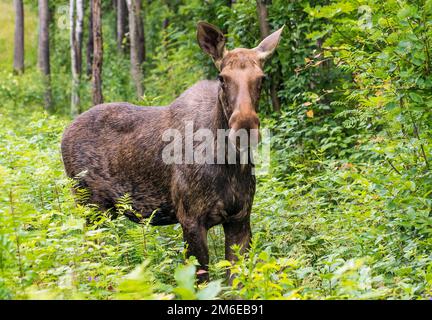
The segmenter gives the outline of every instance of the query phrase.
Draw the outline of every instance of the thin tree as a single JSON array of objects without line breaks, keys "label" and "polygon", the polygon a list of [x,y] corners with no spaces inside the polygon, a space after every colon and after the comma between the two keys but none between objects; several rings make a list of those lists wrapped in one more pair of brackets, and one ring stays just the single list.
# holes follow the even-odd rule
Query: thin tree
[{"label": "thin tree", "polygon": [[88,37],[87,47],[86,54],[86,65],[87,65],[86,69],[86,73],[89,78],[92,76],[93,55],[93,49],[94,51],[93,44],[94,41],[93,36],[93,0],[90,0],[90,12],[88,22],[89,20],[88,28],[89,32]]},{"label": "thin tree", "polygon": [[128,12],[126,2],[125,0],[117,0],[117,47],[119,52],[124,52],[125,50],[125,37],[127,30],[127,25],[128,23],[127,18]]},{"label": "thin tree", "polygon": [[81,112],[80,103],[80,97],[79,93],[80,81],[82,70],[82,50],[83,28],[83,0],[70,0],[70,36],[71,58],[72,81],[71,100],[71,115],[74,117]]},{"label": "thin tree", "polygon": [[127,0],[128,7],[129,13],[130,49],[130,53],[131,73],[136,89],[137,96],[140,97],[143,95],[142,77],[140,65],[141,65],[140,58],[139,46],[140,44],[138,28],[138,20],[139,16],[140,0]]},{"label": "thin tree", "polygon": [[94,105],[98,104],[103,103],[102,86],[102,77],[103,51],[103,46],[101,18],[101,0],[93,0],[92,2],[93,8],[92,12],[93,24],[93,53],[92,76],[92,99]]},{"label": "thin tree", "polygon": [[[268,9],[265,0],[256,0],[257,6],[257,11],[258,17],[261,36],[261,40],[265,38],[270,34],[270,26],[268,20]],[[271,75],[270,84],[270,93],[272,101],[273,109],[274,111],[279,112],[280,110],[280,101],[277,95],[278,82],[277,81],[277,71]]]},{"label": "thin tree", "polygon": [[15,14],[15,24],[14,55],[13,68],[16,73],[20,74],[24,72],[24,15],[23,0],[14,0]]},{"label": "thin tree", "polygon": [[49,15],[48,0],[38,0],[39,16],[39,29],[38,58],[38,62],[39,68],[42,74],[43,81],[45,89],[44,98],[44,106],[46,110],[51,111],[52,109],[51,80],[50,82],[50,61],[49,38]]},{"label": "thin tree", "polygon": [[142,17],[142,7],[141,0],[136,0],[137,4],[136,21],[137,25],[138,41],[138,59],[141,66],[145,60],[146,53],[145,48],[145,40],[144,27],[144,23]]}]

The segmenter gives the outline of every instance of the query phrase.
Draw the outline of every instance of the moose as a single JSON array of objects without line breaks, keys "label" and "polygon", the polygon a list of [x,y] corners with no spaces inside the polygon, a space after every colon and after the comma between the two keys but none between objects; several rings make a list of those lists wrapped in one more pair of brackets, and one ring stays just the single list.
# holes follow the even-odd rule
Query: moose
[{"label": "moose", "polygon": [[[187,248],[187,257],[195,255],[200,265],[197,272],[198,282],[209,281],[208,269],[209,257],[207,242],[207,231],[214,226],[222,223],[225,235],[225,258],[230,261],[236,260],[232,247],[236,243],[243,254],[249,247],[251,239],[250,216],[256,185],[252,162],[244,163],[168,163],[161,158],[168,141],[163,140],[164,131],[174,128],[183,133],[187,123],[193,123],[194,129],[204,128],[213,132],[222,129],[230,131],[225,143],[237,150],[236,137],[231,134],[244,129],[252,136],[252,132],[259,129],[260,122],[257,114],[261,88],[264,78],[263,65],[276,49],[280,39],[283,27],[268,36],[254,49],[238,48],[229,51],[225,46],[226,38],[218,28],[206,22],[199,22],[197,26],[197,41],[202,50],[210,56],[219,72],[217,80],[201,80],[184,92],[168,106],[154,107],[142,107],[123,102],[96,105],[76,118],[64,132],[61,144],[63,162],[67,176],[76,179],[79,186],[87,189],[90,194],[88,203],[96,204],[102,211],[109,210],[115,215],[117,200],[126,194],[131,195],[133,211],[124,214],[134,222],[141,223],[147,218],[151,219],[149,223],[156,226],[180,223]],[[183,140],[189,138],[184,134]]]}]

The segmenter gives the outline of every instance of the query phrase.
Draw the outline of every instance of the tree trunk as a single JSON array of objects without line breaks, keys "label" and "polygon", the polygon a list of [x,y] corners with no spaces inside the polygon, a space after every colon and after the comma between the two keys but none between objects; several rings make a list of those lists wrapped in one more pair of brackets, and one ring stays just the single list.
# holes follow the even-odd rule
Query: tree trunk
[{"label": "tree trunk", "polygon": [[82,69],[82,46],[83,24],[83,0],[70,0],[70,35],[71,57],[72,82],[71,99],[71,115],[74,117],[78,115],[81,111],[80,106],[80,97],[79,93],[81,73]]},{"label": "tree trunk", "polygon": [[268,11],[265,3],[264,0],[256,0],[257,5],[257,9],[259,24],[261,36],[262,40],[270,34],[270,27],[268,21]]},{"label": "tree trunk", "polygon": [[77,71],[80,76],[82,72],[82,55],[83,33],[83,29],[84,11],[83,0],[76,0],[76,4],[77,14],[76,18],[77,20],[76,25],[76,29],[77,51]]},{"label": "tree trunk", "polygon": [[90,0],[90,10],[89,21],[88,30],[89,30],[87,46],[86,65],[87,65],[86,69],[86,73],[89,78],[90,78],[92,74],[93,54],[93,4],[93,0]]},{"label": "tree trunk", "polygon": [[229,7],[233,7],[231,6],[236,3],[236,0],[227,0],[227,4]]},{"label": "tree trunk", "polygon": [[138,38],[138,58],[140,66],[142,65],[142,64],[145,60],[145,53],[146,55],[145,48],[145,40],[144,25],[141,12],[142,12],[142,9],[141,0],[136,0],[136,6],[137,10],[136,15],[137,28]]},{"label": "tree trunk", "polygon": [[16,73],[21,74],[24,72],[24,15],[23,0],[14,0],[15,13],[15,30],[14,53],[14,57],[13,68]]},{"label": "tree trunk", "polygon": [[45,86],[44,101],[44,106],[46,110],[51,111],[52,109],[51,83],[50,80],[50,63],[49,40],[49,15],[48,0],[39,0],[39,32],[38,55],[38,62],[40,70],[42,74],[44,86]]},{"label": "tree trunk", "polygon": [[102,71],[103,56],[102,37],[101,12],[101,0],[92,0],[93,10],[92,14],[93,20],[93,54],[92,77],[92,96],[94,105],[103,103],[102,86],[102,79],[101,75]]},{"label": "tree trunk", "polygon": [[[268,12],[266,4],[264,0],[256,0],[257,6],[257,11],[258,17],[261,36],[262,40],[270,34],[270,27],[268,21]],[[278,75],[278,72],[274,72],[271,76],[270,83],[270,95],[272,100],[273,110],[279,113],[280,109],[280,101],[277,95],[278,83],[277,79]]]},{"label": "tree trunk", "polygon": [[117,0],[117,47],[119,52],[125,52],[126,46],[124,42],[125,41],[125,37],[127,30],[127,6],[125,0]]},{"label": "tree trunk", "polygon": [[143,92],[142,77],[140,65],[139,40],[138,24],[137,20],[138,14],[138,9],[140,4],[140,0],[127,0],[129,12],[130,49],[131,74],[135,84],[137,96],[142,98]]}]

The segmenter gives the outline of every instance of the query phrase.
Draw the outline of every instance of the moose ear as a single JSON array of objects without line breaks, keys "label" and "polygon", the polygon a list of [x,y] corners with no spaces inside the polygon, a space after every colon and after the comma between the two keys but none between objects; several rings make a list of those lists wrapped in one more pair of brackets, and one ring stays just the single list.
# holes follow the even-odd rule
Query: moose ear
[{"label": "moose ear", "polygon": [[220,65],[225,51],[225,44],[226,40],[222,32],[216,27],[206,22],[198,22],[197,29],[197,39],[200,46],[202,50],[211,56],[217,68],[220,69]]},{"label": "moose ear", "polygon": [[272,55],[278,44],[279,43],[284,26],[282,26],[282,27],[270,35],[268,36],[255,48],[253,50],[257,51],[260,59],[261,61],[265,61],[267,59]]}]

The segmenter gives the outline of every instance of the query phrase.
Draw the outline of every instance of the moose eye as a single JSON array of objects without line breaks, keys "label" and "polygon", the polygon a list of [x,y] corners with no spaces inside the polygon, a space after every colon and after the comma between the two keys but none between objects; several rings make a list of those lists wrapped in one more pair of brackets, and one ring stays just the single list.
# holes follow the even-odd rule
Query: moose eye
[{"label": "moose eye", "polygon": [[224,84],[225,80],[224,80],[223,76],[219,75],[218,74],[217,78],[220,83]]},{"label": "moose eye", "polygon": [[267,74],[263,75],[261,79],[263,80],[261,81],[266,81],[270,78],[266,75]]}]

